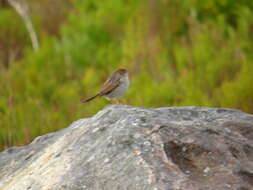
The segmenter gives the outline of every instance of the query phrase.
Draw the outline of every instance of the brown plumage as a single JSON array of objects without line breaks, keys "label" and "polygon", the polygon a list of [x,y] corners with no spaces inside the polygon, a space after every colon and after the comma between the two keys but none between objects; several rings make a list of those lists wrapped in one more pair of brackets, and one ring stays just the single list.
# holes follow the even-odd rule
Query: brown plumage
[{"label": "brown plumage", "polygon": [[86,99],[82,100],[82,103],[85,103],[90,101],[97,97],[105,96],[106,98],[111,99],[115,99],[120,97],[123,96],[129,85],[128,74],[126,73],[128,73],[126,69],[119,69],[112,73],[112,74],[106,81],[103,85],[100,92],[93,96]]}]

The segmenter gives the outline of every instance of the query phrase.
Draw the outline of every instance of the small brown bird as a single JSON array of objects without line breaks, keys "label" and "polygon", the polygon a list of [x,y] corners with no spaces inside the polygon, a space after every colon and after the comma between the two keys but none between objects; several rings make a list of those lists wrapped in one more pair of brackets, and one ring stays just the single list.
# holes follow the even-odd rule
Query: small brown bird
[{"label": "small brown bird", "polygon": [[119,69],[112,73],[112,74],[106,81],[103,85],[101,91],[95,95],[89,98],[82,100],[82,103],[85,103],[90,101],[97,97],[99,97],[103,96],[110,100],[112,99],[116,99],[122,97],[125,93],[129,86],[129,84],[128,71],[125,69]]}]

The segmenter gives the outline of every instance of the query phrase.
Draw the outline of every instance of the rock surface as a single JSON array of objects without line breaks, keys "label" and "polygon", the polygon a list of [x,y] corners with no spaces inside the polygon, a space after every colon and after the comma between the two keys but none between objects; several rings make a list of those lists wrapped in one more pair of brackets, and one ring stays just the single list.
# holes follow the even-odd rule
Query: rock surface
[{"label": "rock surface", "polygon": [[26,146],[10,148],[0,153],[0,190],[6,190],[202,190],[253,190],[253,115],[230,109],[203,108],[195,107],[176,107],[149,109],[126,106],[111,105],[90,118],[82,119],[74,123],[68,128],[36,138],[32,143]]}]

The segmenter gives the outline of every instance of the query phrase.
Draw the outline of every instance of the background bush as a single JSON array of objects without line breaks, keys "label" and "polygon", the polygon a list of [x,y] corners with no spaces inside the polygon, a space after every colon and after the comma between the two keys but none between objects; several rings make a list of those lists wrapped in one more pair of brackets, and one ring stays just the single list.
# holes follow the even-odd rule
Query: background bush
[{"label": "background bush", "polygon": [[44,1],[40,4],[32,0],[28,1],[31,11],[32,20],[39,37],[40,45],[39,51],[35,52],[31,49],[30,39],[20,17],[15,12],[6,2],[2,0],[0,4],[0,87],[0,148],[28,143],[37,136],[66,127],[75,120],[93,115],[109,103],[106,99],[98,99],[86,104],[81,104],[80,99],[92,95],[97,92],[103,82],[112,71],[120,67],[126,68],[130,71],[131,87],[123,99],[124,103],[136,106],[154,107],[165,106],[204,106],[238,108],[246,112],[253,113],[253,43],[253,0],[234,1],[222,0],[187,0],[183,1],[171,0],[109,0],[105,1],[97,0],[86,0]]}]

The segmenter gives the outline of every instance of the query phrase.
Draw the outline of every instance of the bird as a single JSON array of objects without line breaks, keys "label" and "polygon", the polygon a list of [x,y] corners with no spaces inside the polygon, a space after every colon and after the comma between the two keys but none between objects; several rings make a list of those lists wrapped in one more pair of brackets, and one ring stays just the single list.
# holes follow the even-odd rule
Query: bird
[{"label": "bird", "polygon": [[92,100],[98,97],[104,97],[109,100],[117,99],[122,97],[125,93],[128,88],[130,83],[129,81],[128,72],[126,69],[120,68],[113,72],[110,76],[104,83],[100,91],[101,92],[99,92],[93,96],[90,97],[86,99],[81,100],[82,103],[90,102]]}]

